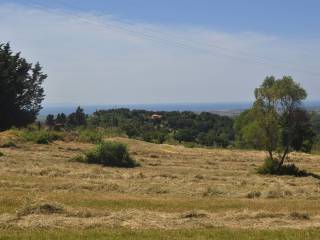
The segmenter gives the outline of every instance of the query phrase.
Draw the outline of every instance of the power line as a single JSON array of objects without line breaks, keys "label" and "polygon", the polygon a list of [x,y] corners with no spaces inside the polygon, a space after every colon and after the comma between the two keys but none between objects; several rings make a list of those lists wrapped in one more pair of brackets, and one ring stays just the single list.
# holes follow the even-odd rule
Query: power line
[{"label": "power line", "polygon": [[[77,19],[85,23],[91,24],[101,28],[105,30],[115,30],[119,32],[124,32],[129,35],[140,38],[146,39],[150,41],[160,43],[164,45],[173,44],[181,48],[185,49],[190,50],[190,48],[195,48],[204,52],[208,54],[210,53],[216,57],[219,55],[229,58],[250,62],[265,66],[266,65],[272,66],[278,68],[282,68],[291,69],[297,72],[302,72],[313,75],[320,75],[320,73],[308,69],[302,68],[292,67],[292,64],[287,62],[281,62],[273,59],[269,59],[265,57],[258,56],[242,51],[238,51],[228,48],[214,44],[206,43],[202,43],[189,39],[184,39],[180,37],[170,34],[145,28],[143,32],[130,29],[120,22],[123,25],[121,26],[110,23],[95,21],[91,19],[74,13],[63,9],[59,9],[59,13],[56,11],[52,11],[51,7],[43,3],[33,0],[28,0],[26,4],[41,10],[59,15],[63,13],[67,16]],[[63,3],[63,5],[61,1],[57,0],[63,6],[69,5],[70,9],[78,9],[70,4]],[[159,35],[154,37],[154,34]],[[208,48],[204,48],[205,45]],[[236,54],[242,54],[239,56]]]}]

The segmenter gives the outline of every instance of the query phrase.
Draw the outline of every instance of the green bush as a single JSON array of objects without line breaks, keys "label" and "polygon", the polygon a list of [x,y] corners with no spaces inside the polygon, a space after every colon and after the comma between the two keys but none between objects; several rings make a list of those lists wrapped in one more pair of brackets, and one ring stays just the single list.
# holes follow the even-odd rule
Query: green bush
[{"label": "green bush", "polygon": [[21,135],[26,141],[30,141],[39,144],[48,144],[54,141],[61,140],[63,140],[64,136],[62,132],[50,131],[45,130],[35,131],[31,130],[31,131],[26,130],[22,132]]},{"label": "green bush", "polygon": [[301,170],[293,164],[288,164],[280,166],[279,167],[279,163],[277,160],[273,160],[269,158],[266,158],[264,163],[263,166],[258,169],[258,173],[263,174],[282,175],[288,175],[300,177],[309,176],[310,174],[303,170]]},{"label": "green bush", "polygon": [[258,169],[258,173],[263,174],[274,174],[277,170],[279,167],[279,165],[277,161],[273,160],[270,158],[266,158],[263,165],[259,168]]},{"label": "green bush", "polygon": [[101,164],[105,166],[118,167],[130,168],[137,167],[138,165],[135,160],[133,160],[130,156],[126,145],[120,143],[114,142],[101,142],[95,149],[87,153],[85,157],[86,162],[90,164]]},{"label": "green bush", "polygon": [[3,157],[4,155],[4,153],[0,152],[0,157]]}]

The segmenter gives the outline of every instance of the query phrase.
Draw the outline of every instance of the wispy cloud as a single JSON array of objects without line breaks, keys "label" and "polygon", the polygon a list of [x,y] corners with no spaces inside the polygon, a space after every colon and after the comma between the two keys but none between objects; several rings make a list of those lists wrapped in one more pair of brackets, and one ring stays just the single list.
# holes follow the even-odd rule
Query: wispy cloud
[{"label": "wispy cloud", "polygon": [[102,16],[78,12],[68,14],[58,10],[50,11],[15,5],[0,5],[1,42],[10,41],[15,51],[21,51],[26,58],[32,61],[40,61],[49,77],[45,85],[47,96],[46,103],[70,102],[79,104],[140,103],[242,101],[251,100],[253,90],[263,79],[266,75],[274,74],[278,76],[289,74],[296,78],[308,91],[311,99],[316,99],[319,93],[320,85],[318,77],[320,45],[318,41],[309,39],[285,39],[253,32],[237,33],[220,32],[195,26],[163,26],[120,21],[110,16]]}]

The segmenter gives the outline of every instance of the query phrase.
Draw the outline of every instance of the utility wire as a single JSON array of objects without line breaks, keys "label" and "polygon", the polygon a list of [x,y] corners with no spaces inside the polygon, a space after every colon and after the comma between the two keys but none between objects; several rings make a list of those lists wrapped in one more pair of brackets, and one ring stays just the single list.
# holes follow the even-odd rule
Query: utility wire
[{"label": "utility wire", "polygon": [[[115,30],[119,32],[123,32],[132,36],[149,40],[153,42],[157,42],[166,45],[168,44],[177,46],[184,49],[190,50],[190,48],[195,48],[204,52],[213,54],[216,58],[218,54],[219,55],[238,60],[244,60],[248,62],[253,62],[264,66],[267,65],[282,69],[284,68],[291,69],[297,72],[302,72],[313,75],[319,76],[320,73],[309,69],[292,67],[293,64],[286,62],[275,61],[274,59],[270,59],[263,57],[250,54],[243,51],[236,51],[232,49],[224,47],[214,44],[206,43],[202,43],[189,39],[183,39],[180,37],[177,41],[177,36],[171,34],[168,39],[169,34],[162,32],[157,32],[150,28],[149,29],[145,28],[143,32],[130,29],[120,22],[121,26],[110,23],[96,21],[86,17],[80,15],[73,12],[68,11],[64,9],[55,9],[59,11],[59,12],[51,10],[51,7],[43,3],[33,0],[27,0],[26,4],[35,8],[58,15],[62,13],[67,16],[77,19],[85,23],[91,24],[101,28],[105,30]],[[70,4],[62,3],[62,1],[56,0],[56,2],[60,2],[61,6],[68,6],[72,9],[78,9],[78,11],[84,11]],[[234,54],[242,54],[239,56]],[[205,45],[208,48],[204,48]]]}]

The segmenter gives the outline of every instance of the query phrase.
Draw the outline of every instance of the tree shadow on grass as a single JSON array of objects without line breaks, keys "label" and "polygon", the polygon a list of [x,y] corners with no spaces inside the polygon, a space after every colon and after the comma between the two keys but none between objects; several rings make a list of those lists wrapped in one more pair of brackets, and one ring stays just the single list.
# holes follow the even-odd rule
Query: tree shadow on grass
[{"label": "tree shadow on grass", "polygon": [[301,170],[294,164],[287,164],[279,166],[276,161],[270,160],[271,159],[266,159],[264,165],[258,169],[258,173],[263,174],[267,174],[281,176],[287,175],[285,176],[305,177],[313,177],[317,179],[320,179],[320,175],[303,170]]}]

